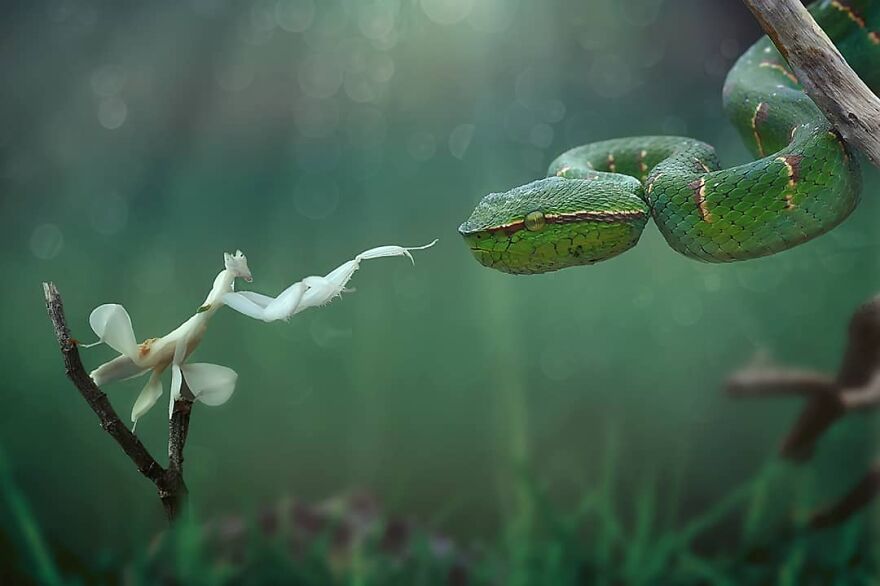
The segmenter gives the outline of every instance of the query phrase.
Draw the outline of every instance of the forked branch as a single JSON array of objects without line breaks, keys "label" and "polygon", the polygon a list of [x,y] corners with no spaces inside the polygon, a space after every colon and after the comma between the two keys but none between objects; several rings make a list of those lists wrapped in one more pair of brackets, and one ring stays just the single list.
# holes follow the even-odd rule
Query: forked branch
[{"label": "forked branch", "polygon": [[[794,460],[805,460],[812,455],[817,441],[835,422],[849,413],[880,405],[880,295],[861,306],[850,319],[848,344],[838,374],[832,377],[819,372],[780,368],[748,368],[733,375],[728,381],[727,391],[735,397],[759,397],[793,395],[805,398],[806,403],[800,415],[783,441],[780,450],[781,457]],[[853,489],[838,502],[815,514],[810,522],[816,528],[839,524],[870,503],[880,491],[880,463],[877,463]]]},{"label": "forked branch", "polygon": [[96,385],[86,371],[80,358],[76,340],[71,336],[66,320],[61,296],[53,282],[43,283],[44,295],[48,313],[61,351],[67,376],[97,416],[101,426],[116,442],[135,465],[140,473],[155,484],[169,520],[174,520],[179,514],[186,499],[187,491],[182,474],[183,450],[188,430],[192,400],[184,398],[176,402],[169,426],[169,469],[165,469],[158,463],[139,439],[125,424],[113,408],[104,392]]}]

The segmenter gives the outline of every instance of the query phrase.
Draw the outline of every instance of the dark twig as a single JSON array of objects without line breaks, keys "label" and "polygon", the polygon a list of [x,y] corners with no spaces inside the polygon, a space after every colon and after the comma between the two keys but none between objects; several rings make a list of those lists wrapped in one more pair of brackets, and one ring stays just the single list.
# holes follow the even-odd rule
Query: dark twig
[{"label": "dark twig", "polygon": [[880,463],[875,463],[865,476],[839,501],[816,513],[810,518],[810,525],[815,528],[823,528],[837,525],[849,518],[853,513],[862,509],[872,501],[880,490]]},{"label": "dark twig", "polygon": [[184,384],[182,391],[182,397],[175,401],[172,416],[169,422],[169,438],[168,445],[169,467],[182,473],[184,460],[183,453],[188,433],[192,407],[193,403],[193,398]]},{"label": "dark twig", "polygon": [[187,493],[182,474],[183,451],[189,424],[191,399],[182,399],[176,403],[170,426],[172,431],[169,441],[170,468],[166,471],[153,457],[134,433],[130,431],[114,410],[107,397],[95,384],[84,368],[79,355],[76,341],[71,337],[64,313],[62,299],[54,283],[43,283],[46,306],[63,358],[66,374],[99,419],[101,426],[119,445],[136,466],[139,472],[155,484],[169,520],[174,520],[179,514]]},{"label": "dark twig", "polygon": [[182,391],[182,397],[175,401],[169,425],[168,451],[169,465],[166,475],[168,487],[174,489],[163,493],[160,489],[160,495],[171,518],[177,517],[180,513],[188,495],[188,491],[183,476],[184,449],[187,438],[193,402],[192,396],[184,384]]},{"label": "dark twig", "polygon": [[831,393],[836,391],[836,381],[826,375],[812,371],[791,370],[749,369],[739,372],[728,381],[728,392],[736,396],[791,395],[804,395],[809,396],[819,393]]},{"label": "dark twig", "polygon": [[126,426],[115,411],[106,396],[94,383],[83,367],[79,354],[76,342],[70,335],[63,309],[62,299],[54,283],[43,283],[46,304],[64,360],[66,374],[100,420],[101,426],[117,442],[143,475],[156,483],[164,471],[142,443]]},{"label": "dark twig", "polygon": [[875,166],[880,166],[880,100],[852,69],[828,37],[805,8],[800,0],[743,0],[782,55],[788,62],[807,95],[812,99],[846,141],[863,152]]},{"label": "dark twig", "polygon": [[[783,441],[780,450],[781,457],[794,460],[805,460],[811,456],[817,441],[836,421],[850,412],[877,407],[880,403],[880,295],[858,308],[850,320],[847,347],[837,375],[832,377],[816,372],[793,369],[769,369],[749,368],[734,374],[728,381],[727,390],[734,397],[755,397],[781,395],[800,395],[807,400],[797,420]],[[880,492],[880,463],[854,488],[840,501],[813,517],[812,527],[823,527],[839,523],[864,507]]]}]

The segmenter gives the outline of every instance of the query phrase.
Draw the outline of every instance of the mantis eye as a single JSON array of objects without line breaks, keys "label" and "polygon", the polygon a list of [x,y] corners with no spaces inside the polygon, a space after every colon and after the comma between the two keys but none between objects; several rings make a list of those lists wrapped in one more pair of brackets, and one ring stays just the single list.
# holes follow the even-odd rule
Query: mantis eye
[{"label": "mantis eye", "polygon": [[524,221],[525,228],[530,231],[541,231],[545,227],[546,223],[544,214],[540,211],[533,211],[525,216]]}]

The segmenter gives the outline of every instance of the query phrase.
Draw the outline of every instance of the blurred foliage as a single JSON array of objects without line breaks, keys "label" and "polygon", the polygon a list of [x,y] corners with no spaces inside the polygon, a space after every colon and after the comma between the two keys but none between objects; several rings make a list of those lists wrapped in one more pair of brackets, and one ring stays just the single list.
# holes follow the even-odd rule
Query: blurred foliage
[{"label": "blurred foliage", "polygon": [[[519,576],[597,566],[619,573],[642,562],[616,563],[629,554],[657,559],[646,518],[698,519],[734,487],[762,471],[797,407],[795,402],[732,402],[719,392],[724,376],[760,352],[785,362],[831,370],[844,342],[844,325],[853,308],[880,288],[878,277],[878,172],[866,167],[864,201],[851,219],[823,238],[777,256],[733,265],[705,265],[679,257],[651,226],[636,249],[606,264],[519,279],[485,270],[471,259],[455,230],[482,195],[536,179],[556,153],[576,144],[630,134],[683,133],[713,143],[727,165],[743,161],[747,154],[721,112],[721,87],[726,70],[760,32],[737,0],[547,0],[194,0],[139,3],[92,0],[4,1],[0,37],[4,91],[0,97],[0,261],[3,315],[0,441],[16,465],[17,487],[32,506],[32,521],[55,554],[92,568],[143,555],[143,545],[163,527],[153,489],[131,468],[66,381],[43,308],[39,282],[51,278],[60,288],[74,335],[89,341],[87,313],[101,302],[124,303],[140,337],[162,334],[193,312],[220,268],[223,250],[245,250],[259,291],[272,293],[305,275],[322,274],[364,248],[387,243],[420,244],[439,236],[440,244],[411,265],[399,259],[372,262],[357,273],[354,295],[286,323],[264,325],[226,311],[215,319],[196,359],[231,366],[240,374],[237,394],[221,409],[195,409],[187,456],[188,485],[204,518],[272,502],[290,493],[309,503],[360,485],[382,498],[389,516],[406,514],[467,543],[480,540]],[[860,475],[875,451],[872,419],[856,418],[831,430],[810,465],[791,470],[752,520],[754,531],[836,497]],[[535,536],[545,515],[531,485],[566,515],[604,483],[608,428],[622,437],[613,462],[616,519],[642,515],[639,538],[614,541]],[[809,541],[786,540],[769,554],[785,560],[793,577],[818,559]],[[166,425],[158,408],[139,424],[138,433],[154,453],[163,455]],[[734,570],[681,551],[674,563],[692,573]],[[141,380],[107,388],[120,413],[128,413]],[[721,558],[734,561],[745,546],[727,534]],[[3,518],[3,528],[23,523],[14,500]],[[111,356],[98,347],[83,356],[90,368]],[[35,556],[35,541],[6,536]],[[862,520],[856,533],[861,549],[871,526]],[[40,563],[22,553],[36,580]]]},{"label": "blurred foliage", "polygon": [[348,495],[313,505],[289,500],[258,513],[199,522],[192,513],[133,553],[87,560],[68,558],[60,569],[47,551],[26,500],[19,495],[5,461],[0,466],[0,488],[14,518],[11,546],[21,554],[18,561],[6,560],[0,577],[15,583],[67,584],[94,583],[221,585],[225,584],[384,585],[549,584],[785,584],[872,584],[880,565],[880,550],[870,537],[864,518],[832,530],[814,532],[764,514],[769,494],[793,480],[780,465],[770,466],[695,517],[682,522],[667,514],[678,506],[674,498],[662,502],[653,484],[644,484],[627,514],[623,509],[616,480],[614,449],[606,451],[603,476],[596,488],[583,495],[575,510],[561,510],[549,500],[547,491],[523,476],[519,481],[534,509],[535,528],[523,534],[509,525],[504,539],[465,546],[410,520],[383,516],[376,502],[364,494]]}]

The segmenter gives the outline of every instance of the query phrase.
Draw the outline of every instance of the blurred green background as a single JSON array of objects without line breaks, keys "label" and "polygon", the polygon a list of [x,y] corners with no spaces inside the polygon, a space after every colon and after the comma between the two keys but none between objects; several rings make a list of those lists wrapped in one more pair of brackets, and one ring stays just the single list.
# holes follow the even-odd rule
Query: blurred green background
[{"label": "blurred green background", "polygon": [[[717,267],[679,257],[651,226],[636,249],[607,263],[540,276],[515,277],[483,269],[471,257],[455,231],[481,196],[538,178],[554,155],[576,144],[632,134],[683,134],[713,143],[726,165],[746,161],[747,153],[721,111],[724,73],[760,32],[741,2],[692,0],[299,0],[138,2],[40,1],[3,3],[0,33],[3,90],[0,96],[0,262],[2,306],[0,442],[43,530],[54,545],[81,557],[142,544],[165,524],[152,486],[135,472],[66,379],[43,304],[40,281],[57,282],[75,337],[92,340],[87,314],[100,303],[117,302],[129,309],[139,339],[163,334],[189,316],[206,294],[227,250],[243,249],[255,276],[252,289],[273,294],[306,275],[325,273],[365,248],[383,244],[418,245],[439,237],[436,248],[417,254],[415,268],[401,258],[366,262],[352,283],[358,292],[285,323],[262,324],[227,310],[217,315],[195,359],[234,367],[240,377],[236,395],[222,408],[196,407],[186,453],[188,482],[196,508],[205,516],[257,508],[289,495],[315,500],[358,486],[377,494],[388,510],[421,518],[464,540],[489,539],[513,519],[528,519],[528,507],[515,488],[522,472],[548,488],[562,508],[596,483],[610,436],[616,438],[622,509],[644,485],[681,493],[681,517],[698,512],[762,469],[800,406],[795,401],[733,402],[720,391],[726,375],[762,352],[777,361],[830,370],[836,367],[851,310],[880,289],[878,171],[866,166],[864,201],[850,220],[823,238],[770,258]],[[784,515],[804,513],[838,495],[860,477],[875,451],[872,418],[853,418],[826,435],[813,462],[794,471]],[[137,428],[146,444],[165,461],[165,397]],[[128,414],[143,379],[105,388],[121,414]],[[82,352],[90,369],[113,355],[101,347]]]}]

